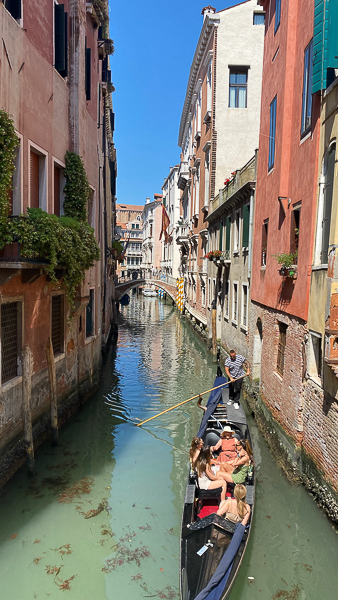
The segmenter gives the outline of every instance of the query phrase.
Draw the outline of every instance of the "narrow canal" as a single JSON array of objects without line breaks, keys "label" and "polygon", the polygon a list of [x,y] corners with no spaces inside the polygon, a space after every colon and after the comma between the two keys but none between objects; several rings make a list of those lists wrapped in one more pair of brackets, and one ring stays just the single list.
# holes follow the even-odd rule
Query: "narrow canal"
[{"label": "narrow canal", "polygon": [[[0,530],[1,600],[21,600],[69,598],[73,600],[137,600],[143,598],[178,599],[180,521],[187,473],[187,449],[200,421],[201,413],[194,402],[162,416],[142,428],[137,428],[133,423],[159,412],[212,385],[216,369],[203,344],[171,307],[153,298],[133,298],[130,305],[122,311],[117,352],[111,351],[107,358],[100,389],[60,433],[60,446],[54,450],[48,442],[38,450],[36,457],[36,477],[28,478],[23,468],[9,483],[0,498]],[[229,600],[323,600],[337,598],[337,562],[338,536],[303,488],[291,486],[279,471],[253,421],[251,427],[254,444],[258,480],[253,530],[241,570]]]}]

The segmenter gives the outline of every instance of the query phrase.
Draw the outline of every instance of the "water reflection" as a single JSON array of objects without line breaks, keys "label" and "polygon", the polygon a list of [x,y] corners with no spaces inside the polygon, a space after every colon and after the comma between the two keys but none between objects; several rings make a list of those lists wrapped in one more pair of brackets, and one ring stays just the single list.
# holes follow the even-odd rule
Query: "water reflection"
[{"label": "water reflection", "polygon": [[[1,600],[28,600],[36,598],[59,598],[62,590],[73,600],[137,600],[146,597],[178,599],[179,543],[180,525],[187,470],[187,448],[199,425],[200,415],[195,402],[183,405],[138,429],[135,424],[211,386],[215,375],[215,368],[203,344],[185,324],[169,304],[165,305],[154,298],[132,298],[131,304],[122,310],[117,354],[111,351],[105,364],[101,386],[97,393],[60,433],[60,447],[54,450],[46,443],[38,452],[36,458],[37,475],[30,480],[23,469],[12,480],[0,498]],[[335,598],[337,536],[303,488],[290,486],[278,470],[253,423],[251,429],[254,443],[258,481],[254,525],[244,562],[229,600],[315,600],[319,597]]]}]

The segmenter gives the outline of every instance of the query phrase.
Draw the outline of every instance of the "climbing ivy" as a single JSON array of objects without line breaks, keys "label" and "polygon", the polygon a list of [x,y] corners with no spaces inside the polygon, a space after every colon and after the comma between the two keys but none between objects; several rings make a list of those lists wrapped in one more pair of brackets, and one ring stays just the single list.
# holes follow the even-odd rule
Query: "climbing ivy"
[{"label": "climbing ivy", "polygon": [[90,191],[90,188],[87,176],[81,156],[73,152],[66,151],[65,160],[65,172],[66,182],[64,190],[65,196],[63,207],[65,216],[73,218],[83,222],[87,220],[87,203]]},{"label": "climbing ivy", "polygon": [[53,282],[57,282],[56,271],[57,267],[64,267],[64,273],[62,282],[65,287],[69,304],[73,305],[76,289],[83,279],[85,271],[94,265],[95,261],[100,259],[100,251],[94,235],[94,230],[85,222],[80,222],[73,218],[64,216],[58,217],[36,208],[28,208],[28,213],[15,219],[8,219],[6,223],[0,225],[0,248],[13,242],[20,242],[21,257],[29,259],[39,259],[43,261],[45,270]]},{"label": "climbing ivy", "polygon": [[9,192],[12,186],[12,179],[14,170],[15,150],[19,143],[18,137],[15,132],[13,121],[9,115],[2,109],[0,111],[0,221],[3,221],[8,215],[10,211]]}]

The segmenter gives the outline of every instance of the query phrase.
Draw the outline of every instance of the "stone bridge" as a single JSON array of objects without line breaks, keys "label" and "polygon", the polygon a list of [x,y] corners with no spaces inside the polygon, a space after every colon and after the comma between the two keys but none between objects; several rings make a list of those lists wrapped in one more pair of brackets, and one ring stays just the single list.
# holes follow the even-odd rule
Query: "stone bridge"
[{"label": "stone bridge", "polygon": [[123,281],[120,280],[115,286],[115,300],[119,301],[125,293],[136,287],[143,286],[147,287],[151,286],[155,286],[160,288],[170,296],[176,304],[176,297],[177,293],[176,284],[176,279],[170,276],[162,276],[162,278],[141,278],[136,280],[123,278]]}]

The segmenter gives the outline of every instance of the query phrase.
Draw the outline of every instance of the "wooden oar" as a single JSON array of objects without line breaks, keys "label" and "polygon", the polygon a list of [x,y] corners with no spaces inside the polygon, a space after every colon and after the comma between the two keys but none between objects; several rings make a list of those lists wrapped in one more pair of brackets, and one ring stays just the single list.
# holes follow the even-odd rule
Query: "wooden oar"
[{"label": "wooden oar", "polygon": [[200,393],[168,409],[159,413],[136,425],[138,427],[148,422],[176,408],[201,396],[211,392],[212,391],[228,385],[228,384],[241,379],[247,375],[244,375],[232,381],[232,382],[230,381]]}]

